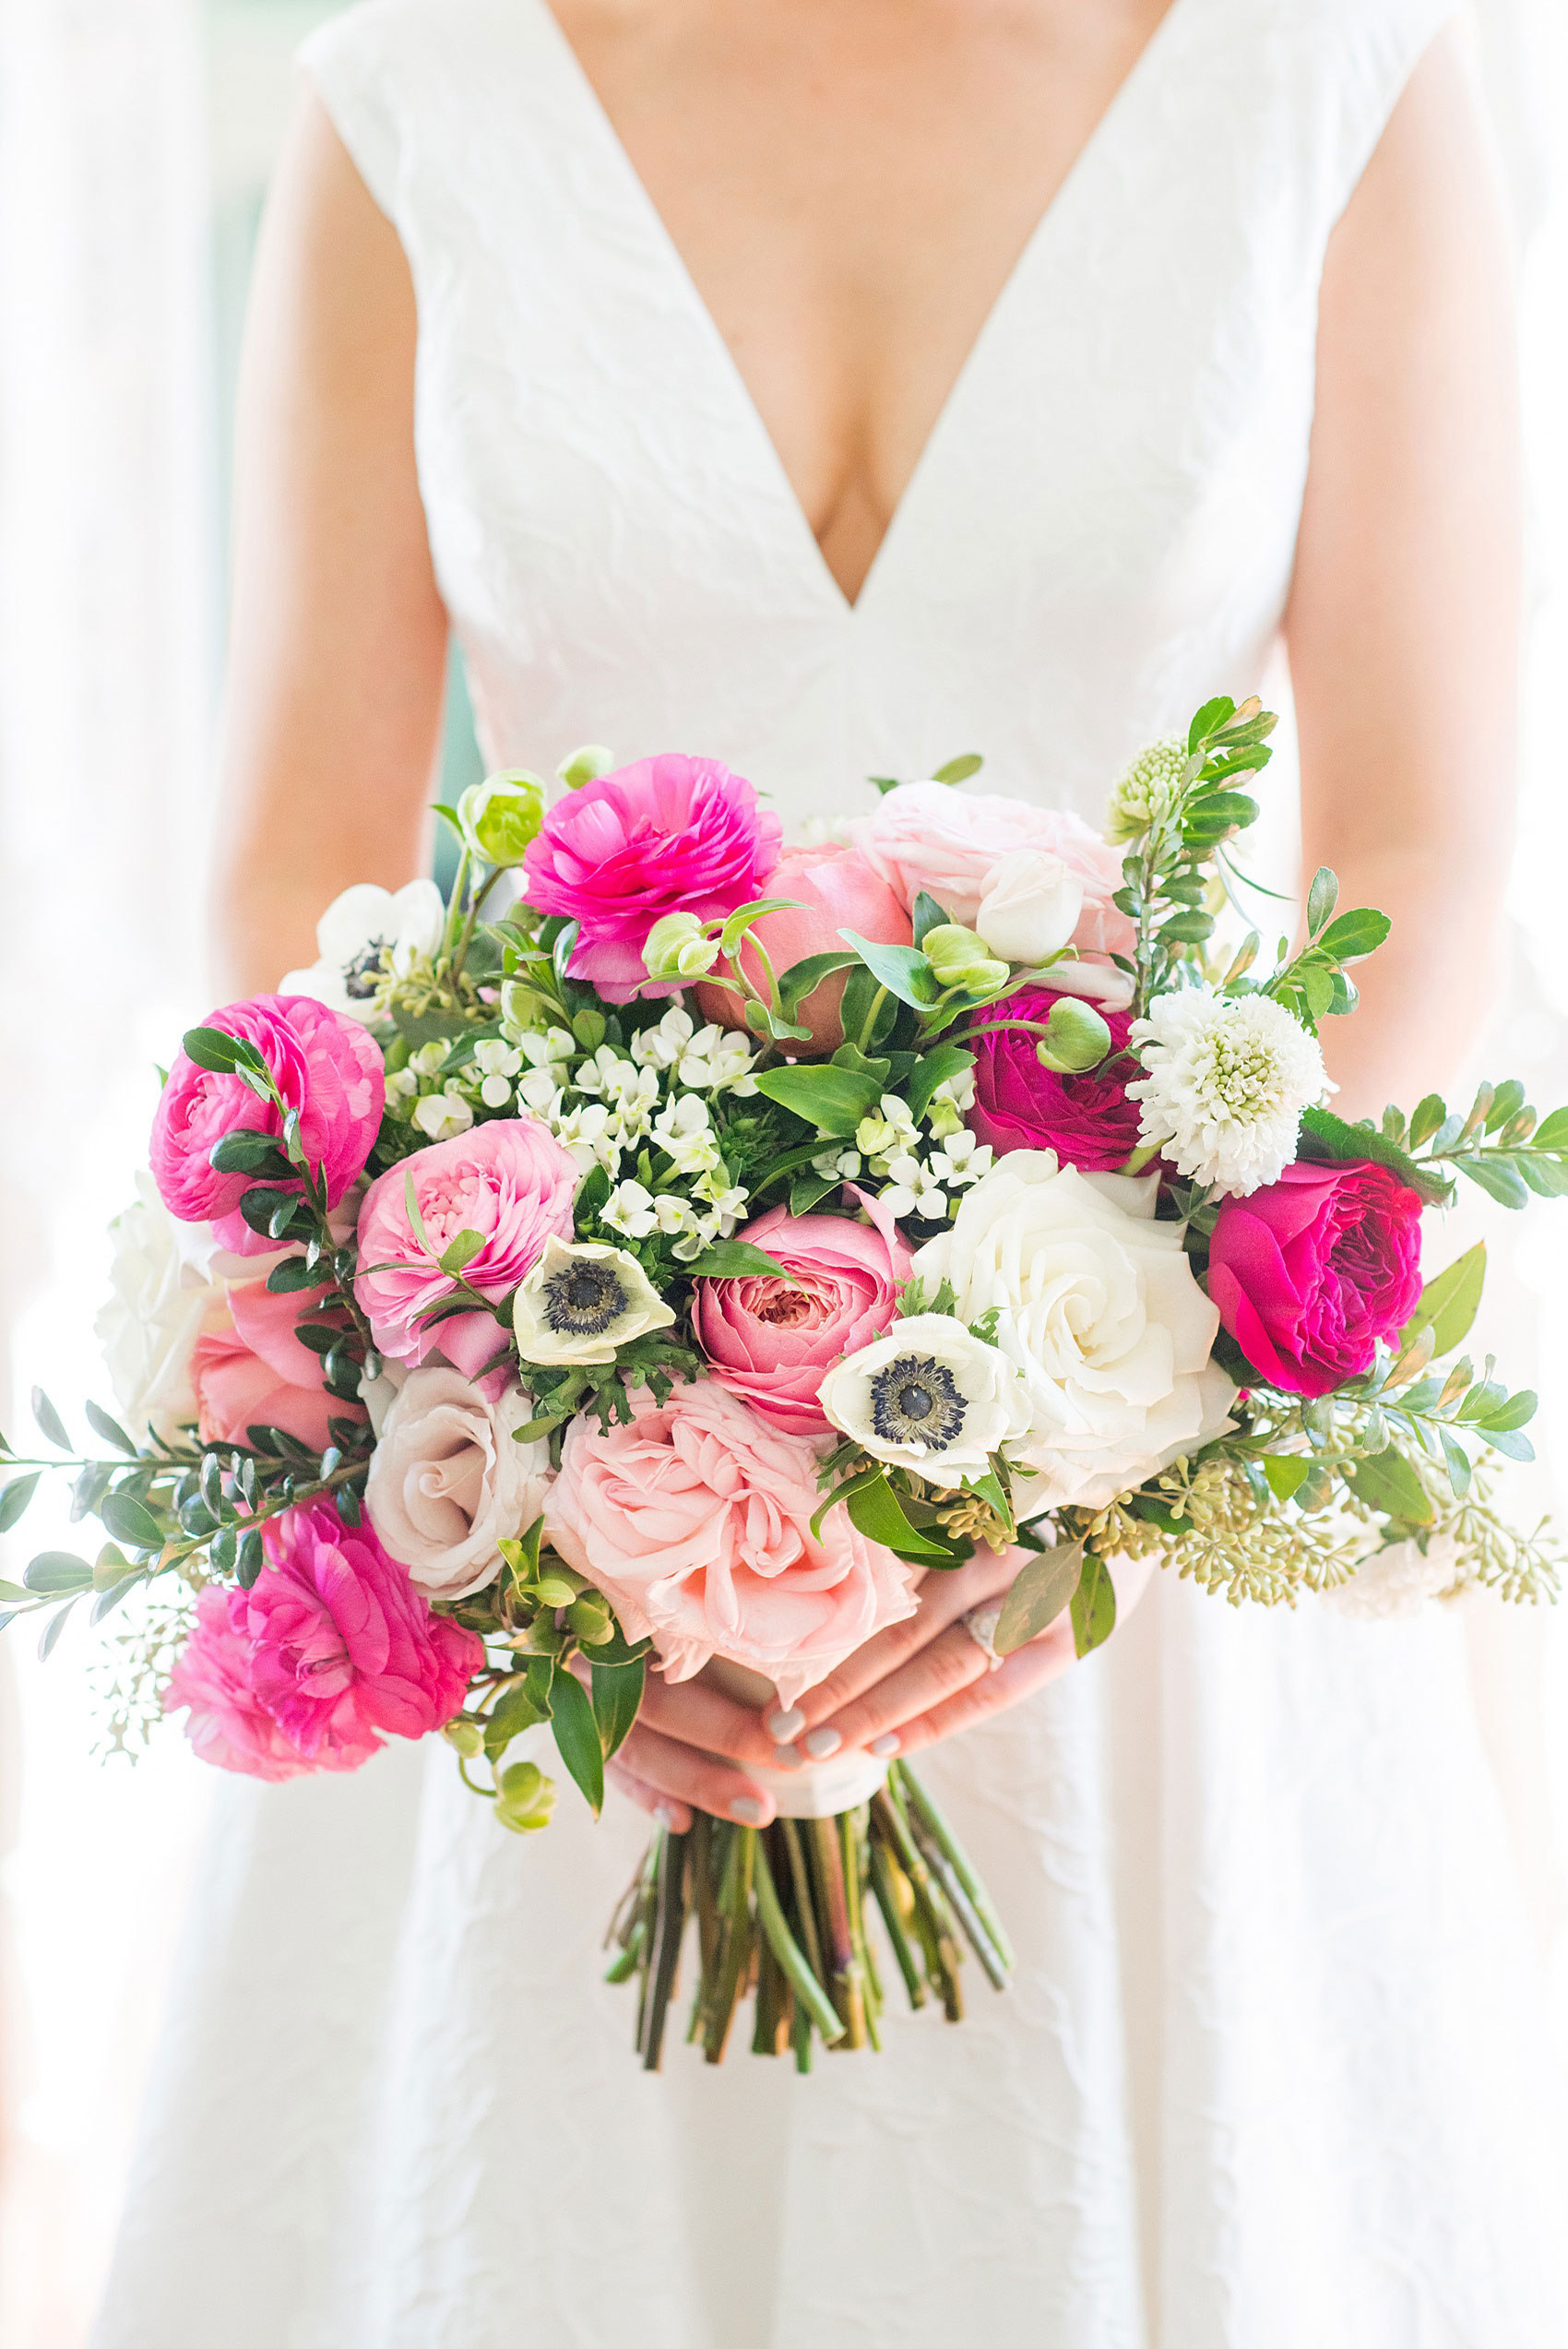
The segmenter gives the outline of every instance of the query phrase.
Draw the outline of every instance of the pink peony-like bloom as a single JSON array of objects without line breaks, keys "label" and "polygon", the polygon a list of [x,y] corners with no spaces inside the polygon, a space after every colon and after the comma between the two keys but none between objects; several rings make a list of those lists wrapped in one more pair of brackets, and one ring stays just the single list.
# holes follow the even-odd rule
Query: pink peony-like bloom
[{"label": "pink peony-like bloom", "polygon": [[563,914],[579,923],[579,936],[568,965],[570,975],[593,985],[607,1001],[675,994],[680,984],[651,981],[642,962],[643,946],[654,923],[671,912],[686,912],[706,922],[759,896],[778,858],[782,830],[778,817],[761,808],[754,787],[716,760],[665,753],[610,773],[556,801],[526,853],[523,893],[529,904],[546,914]]},{"label": "pink peony-like bloom", "polygon": [[197,1403],[200,1437],[207,1443],[244,1443],[251,1425],[277,1426],[321,1451],[330,1442],[330,1419],[362,1420],[365,1414],[360,1405],[328,1394],[323,1381],[321,1358],[302,1343],[294,1332],[299,1320],[311,1318],[326,1291],[273,1294],[262,1281],[231,1286],[226,1296],[232,1327],[201,1334],[192,1353],[191,1378]]},{"label": "pink peony-like bloom", "polygon": [[740,1398],[708,1378],[676,1387],[660,1406],[644,1388],[632,1392],[633,1421],[603,1429],[592,1414],[576,1419],[564,1438],[560,1473],[545,1505],[546,1535],[559,1555],[606,1593],[629,1638],[652,1635],[670,1680],[688,1679],[716,1654],[771,1677],[788,1706],[873,1634],[914,1612],[913,1571],[889,1551],[864,1539],[840,1507],[826,1516],[820,1539],[809,1528],[819,1501],[817,1445],[770,1427]]},{"label": "pink peony-like bloom", "polygon": [[[386,1098],[382,1053],[363,1025],[307,996],[262,996],[216,1010],[203,1024],[250,1041],[264,1057],[286,1105],[299,1112],[301,1139],[308,1160],[323,1175],[329,1205],[335,1207],[362,1172],[379,1127]],[[222,1136],[240,1127],[272,1136],[281,1135],[282,1120],[275,1104],[261,1101],[238,1077],[200,1070],[182,1050],[163,1088],[152,1127],[149,1164],[160,1196],[171,1213],[183,1222],[210,1221],[220,1246],[244,1255],[269,1252],[276,1243],[252,1230],[238,1212],[239,1199],[256,1178],[242,1173],[219,1174],[209,1163],[209,1152]],[[281,1194],[300,1189],[298,1179],[278,1186]]]},{"label": "pink peony-like bloom", "polygon": [[319,1500],[274,1520],[263,1533],[268,1559],[250,1592],[208,1589],[198,1604],[198,1623],[172,1678],[168,1708],[188,1710],[187,1733],[206,1759],[251,1774],[278,1779],[309,1769],[350,1770],[361,1766],[393,1735],[415,1739],[443,1727],[462,1707],[469,1680],[484,1661],[479,1636],[434,1613],[367,1526],[350,1530],[328,1503]]},{"label": "pink peony-like bloom", "polygon": [[922,889],[943,906],[954,922],[973,927],[993,868],[1009,851],[1039,848],[1059,857],[1083,884],[1083,905],[1072,939],[1080,955],[1094,958],[1133,951],[1134,925],[1111,901],[1123,884],[1122,854],[1075,815],[998,794],[974,793],[930,781],[903,785],[885,794],[873,813],[855,819],[849,828],[852,843],[868,864],[885,878],[909,908]]},{"label": "pink peony-like bloom", "polygon": [[[1054,1151],[1060,1160],[1086,1171],[1116,1172],[1139,1144],[1139,1104],[1127,1099],[1126,1081],[1137,1072],[1133,1063],[1111,1060],[1086,1075],[1063,1075],[1043,1067],[1036,1057],[1037,1035],[1016,1028],[988,1028],[983,1013],[974,1021],[969,1039],[975,1045],[975,1101],[967,1119],[977,1136],[999,1155],[1018,1149]],[[1026,989],[1002,1006],[1003,1015],[1044,1023],[1059,996],[1055,990]],[[1131,1015],[1107,1008],[1102,1009],[1117,1054],[1126,1046]]]},{"label": "pink peony-like bloom", "polygon": [[694,1330],[709,1363],[711,1378],[746,1400],[761,1417],[794,1435],[812,1437],[831,1431],[816,1398],[824,1374],[833,1363],[883,1335],[896,1317],[897,1291],[910,1276],[911,1256],[887,1210],[869,1198],[870,1226],[826,1213],[792,1217],[782,1205],[768,1211],[736,1234],[771,1255],[783,1269],[776,1277],[753,1274],[698,1282],[693,1307]]},{"label": "pink peony-like bloom", "polygon": [[[787,849],[766,882],[766,896],[800,900],[799,908],[762,916],[754,923],[742,949],[742,967],[752,983],[763,991],[765,974],[756,940],[779,978],[793,965],[817,954],[847,951],[839,931],[846,927],[877,943],[910,945],[913,934],[907,911],[888,883],[849,847]],[[825,979],[799,1008],[798,1020],[812,1029],[811,1046],[797,1044],[786,1050],[831,1052],[845,1041],[839,1014],[848,973],[840,972]],[[705,1018],[729,1027],[743,1028],[741,1001],[731,988],[709,983],[695,990]]]},{"label": "pink peony-like bloom", "polygon": [[1296,1162],[1272,1184],[1223,1202],[1211,1243],[1207,1288],[1221,1320],[1260,1376],[1287,1391],[1315,1397],[1329,1392],[1371,1367],[1377,1341],[1393,1343],[1420,1297],[1420,1198],[1389,1169],[1374,1162],[1322,1164]]},{"label": "pink peony-like bloom", "polygon": [[[478,1232],[484,1244],[463,1269],[463,1282],[493,1304],[507,1298],[536,1263],[549,1237],[571,1238],[577,1171],[572,1158],[537,1118],[491,1120],[399,1163],[374,1182],[361,1205],[356,1293],[380,1353],[416,1365],[436,1350],[473,1378],[506,1342],[501,1321],[479,1309],[432,1320],[428,1309],[451,1297],[457,1285],[437,1260],[462,1230]],[[428,1246],[422,1241],[408,1214],[407,1190],[410,1179]]]}]

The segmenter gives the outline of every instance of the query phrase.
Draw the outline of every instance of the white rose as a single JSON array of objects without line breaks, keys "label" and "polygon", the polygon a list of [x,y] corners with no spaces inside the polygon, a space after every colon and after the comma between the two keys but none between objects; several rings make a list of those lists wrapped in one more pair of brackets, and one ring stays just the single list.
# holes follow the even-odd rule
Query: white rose
[{"label": "white rose", "polygon": [[820,1384],[817,1399],[826,1418],[876,1459],[909,1468],[941,1484],[986,1473],[991,1455],[1029,1425],[1029,1400],[1013,1364],[999,1348],[977,1338],[958,1318],[930,1313],[896,1322],[887,1334],[834,1365]]},{"label": "white rose", "polygon": [[1013,850],[997,860],[987,872],[974,927],[992,956],[1015,965],[1043,965],[1061,953],[1071,939],[1081,914],[1084,892],[1083,883],[1060,856],[1049,851],[1028,847]]},{"label": "white rose", "polygon": [[137,1200],[112,1223],[112,1292],[95,1323],[117,1404],[129,1432],[139,1437],[147,1428],[168,1441],[197,1417],[197,1403],[189,1375],[195,1342],[205,1330],[222,1328],[228,1319],[223,1282],[189,1258],[199,1251],[191,1243],[205,1239],[209,1258],[213,1251],[208,1227],[182,1225],[165,1210],[149,1173],[137,1175]]},{"label": "white rose", "polygon": [[493,1404],[457,1370],[432,1365],[411,1371],[390,1403],[370,1468],[364,1502],[373,1527],[388,1554],[407,1567],[414,1583],[432,1599],[454,1600],[488,1584],[500,1568],[498,1540],[520,1535],[540,1515],[552,1477],[547,1439],[517,1443],[513,1433],[534,1414],[530,1401],[513,1389]]},{"label": "white rose", "polygon": [[917,1252],[913,1271],[930,1285],[946,1279],[956,1292],[956,1314],[969,1322],[998,1307],[997,1336],[1028,1389],[1031,1425],[1008,1456],[1038,1473],[1019,1489],[1024,1517],[1063,1505],[1099,1508],[1223,1430],[1234,1389],[1208,1359],[1219,1319],[1192,1275],[1177,1224],[1154,1221],[1158,1180],[1085,1175],[1048,1152],[1011,1152],[965,1195],[953,1227]]},{"label": "white rose", "polygon": [[613,1361],[619,1347],[651,1330],[671,1326],[676,1317],[654,1289],[635,1257],[614,1246],[593,1243],[569,1244],[553,1235],[514,1298],[514,1329],[522,1360],[534,1365],[602,1365]]}]

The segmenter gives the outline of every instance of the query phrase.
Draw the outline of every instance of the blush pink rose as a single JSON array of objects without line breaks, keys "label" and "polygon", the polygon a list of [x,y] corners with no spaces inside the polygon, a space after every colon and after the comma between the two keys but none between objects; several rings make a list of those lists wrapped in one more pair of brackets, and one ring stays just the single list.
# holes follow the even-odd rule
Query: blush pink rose
[{"label": "blush pink rose", "polygon": [[892,1553],[865,1540],[839,1507],[826,1518],[820,1538],[811,1533],[821,1454],[814,1442],[773,1429],[736,1395],[707,1378],[675,1388],[661,1405],[643,1388],[630,1394],[633,1421],[602,1428],[592,1414],[573,1421],[564,1442],[560,1472],[544,1508],[547,1536],[556,1552],[608,1596],[629,1638],[652,1635],[669,1679],[683,1681],[717,1654],[770,1677],[787,1706],[879,1630],[914,1612],[913,1571]]},{"label": "blush pink rose", "polygon": [[168,1707],[188,1711],[187,1734],[208,1759],[265,1778],[292,1775],[297,1769],[349,1771],[362,1766],[393,1735],[415,1739],[443,1727],[462,1708],[469,1680],[484,1661],[478,1635],[433,1612],[402,1567],[391,1560],[368,1527],[350,1529],[325,1500],[289,1512],[266,1529],[267,1563],[250,1592],[204,1592],[196,1629],[172,1677]]},{"label": "blush pink rose", "polygon": [[1264,1379],[1290,1392],[1316,1397],[1371,1368],[1378,1341],[1393,1344],[1420,1296],[1420,1198],[1390,1170],[1373,1162],[1325,1164],[1296,1162],[1274,1183],[1224,1202],[1211,1240],[1208,1291],[1223,1325]]},{"label": "blush pink rose", "polygon": [[1075,815],[999,794],[973,793],[930,781],[902,785],[884,796],[873,813],[855,819],[849,827],[851,841],[865,862],[886,879],[908,908],[923,889],[944,907],[954,923],[974,926],[992,868],[1011,851],[1039,848],[1060,858],[1083,885],[1083,905],[1071,942],[1086,958],[1131,953],[1135,937],[1134,924],[1111,901],[1123,885],[1122,854]]},{"label": "blush pink rose", "polygon": [[646,973],[641,950],[654,923],[671,912],[687,912],[706,922],[759,896],[778,858],[782,830],[778,817],[761,808],[754,787],[716,760],[667,753],[624,768],[564,796],[552,807],[526,853],[523,895],[540,912],[568,916],[580,925],[567,971],[612,1002],[674,994],[680,983],[655,983]]},{"label": "blush pink rose", "polygon": [[[968,1041],[975,1044],[975,1101],[966,1118],[977,1136],[999,1155],[1016,1150],[1053,1151],[1060,1160],[1087,1172],[1112,1172],[1122,1167],[1140,1141],[1140,1106],[1127,1098],[1126,1083],[1136,1072],[1133,1064],[1114,1057],[1126,1047],[1131,1014],[1106,1007],[1101,1009],[1112,1037],[1113,1055],[1099,1069],[1082,1075],[1063,1075],[1043,1067],[1036,1056],[1037,1035],[1016,1028],[987,1027],[983,1014],[975,1019]],[[1059,996],[1056,991],[1037,987],[1021,991],[1002,1008],[1005,1016],[1044,1023]]]},{"label": "blush pink rose", "polygon": [[299,1320],[314,1318],[326,1290],[274,1295],[262,1281],[230,1287],[226,1296],[232,1328],[203,1333],[194,1348],[190,1371],[204,1443],[244,1443],[250,1425],[275,1426],[295,1436],[319,1452],[330,1443],[330,1419],[363,1420],[361,1406],[328,1394],[323,1382],[321,1358],[300,1341],[294,1331]]},{"label": "blush pink rose", "polygon": [[[840,931],[846,927],[877,943],[911,945],[913,933],[908,912],[890,885],[849,847],[787,849],[767,880],[766,895],[800,900],[800,908],[760,916],[742,950],[742,968],[760,992],[766,973],[753,939],[759,942],[779,979],[792,965],[818,954],[846,950]],[[845,1041],[839,1014],[848,973],[837,973],[823,981],[800,1008],[799,1020],[812,1029],[811,1051],[831,1052]],[[743,1028],[740,999],[731,988],[708,984],[696,990],[705,1018],[730,1027]]]},{"label": "blush pink rose", "polygon": [[[476,1310],[432,1320],[428,1310],[453,1296],[456,1285],[437,1260],[461,1231],[481,1233],[484,1244],[463,1270],[466,1285],[495,1305],[509,1297],[539,1258],[549,1237],[571,1238],[577,1172],[575,1163],[542,1123],[527,1117],[492,1120],[403,1160],[371,1184],[359,1213],[357,1296],[380,1353],[414,1365],[437,1351],[473,1378],[506,1342],[507,1331],[494,1316]],[[422,1244],[408,1215],[407,1185],[410,1178],[428,1245]]]},{"label": "blush pink rose", "polygon": [[[262,996],[218,1009],[203,1024],[250,1041],[262,1055],[288,1107],[299,1112],[301,1139],[307,1157],[325,1180],[329,1207],[337,1205],[363,1169],[379,1129],[385,1097],[384,1065],[379,1048],[364,1026],[310,997]],[[255,1179],[242,1173],[220,1174],[210,1164],[210,1150],[224,1135],[240,1128],[280,1136],[283,1121],[275,1104],[262,1101],[236,1076],[202,1071],[181,1051],[160,1098],[151,1135],[150,1165],[160,1197],[172,1215],[185,1222],[210,1221],[220,1246],[245,1256],[269,1252],[277,1244],[250,1229],[237,1210],[240,1198]],[[296,1180],[277,1186],[281,1195],[299,1191]]]},{"label": "blush pink rose", "polygon": [[783,1206],[768,1211],[736,1234],[773,1257],[783,1270],[775,1277],[755,1274],[698,1282],[693,1306],[694,1331],[709,1362],[710,1378],[743,1398],[767,1422],[794,1435],[812,1437],[831,1431],[816,1398],[824,1374],[832,1364],[885,1333],[896,1317],[897,1291],[910,1278],[911,1258],[893,1219],[878,1202],[867,1200],[872,1225],[825,1213],[792,1217]]}]

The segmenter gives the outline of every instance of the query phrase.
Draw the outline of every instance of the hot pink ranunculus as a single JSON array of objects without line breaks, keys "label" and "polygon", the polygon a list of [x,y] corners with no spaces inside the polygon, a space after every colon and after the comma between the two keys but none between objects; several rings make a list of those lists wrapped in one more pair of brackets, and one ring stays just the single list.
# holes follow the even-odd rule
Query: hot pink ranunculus
[{"label": "hot pink ranunculus", "polygon": [[320,1451],[330,1442],[330,1419],[363,1419],[362,1406],[328,1394],[322,1379],[322,1358],[302,1343],[294,1332],[299,1320],[312,1318],[326,1291],[273,1294],[262,1281],[231,1286],[226,1295],[232,1328],[202,1334],[192,1352],[191,1377],[198,1406],[199,1430],[203,1442],[244,1443],[250,1425],[276,1425]]},{"label": "hot pink ranunculus", "polygon": [[1223,1202],[1211,1243],[1207,1288],[1223,1323],[1263,1378],[1290,1392],[1319,1397],[1371,1367],[1378,1340],[1393,1342],[1419,1300],[1420,1290],[1420,1198],[1390,1170],[1373,1162],[1324,1164],[1297,1162],[1274,1183]]},{"label": "hot pink ranunculus", "polygon": [[[793,965],[819,954],[847,951],[840,929],[848,928],[877,943],[909,945],[913,937],[909,913],[890,885],[850,848],[832,846],[787,849],[766,882],[766,895],[800,900],[799,910],[781,911],[757,919],[741,953],[747,977],[762,991],[765,973],[754,940],[759,942],[778,979]],[[811,1045],[785,1045],[786,1050],[831,1052],[845,1041],[839,1014],[848,973],[840,972],[823,981],[800,1007],[797,1020],[812,1029]],[[707,1019],[738,1029],[744,1026],[740,997],[729,987],[707,984],[697,987],[699,1004]]]},{"label": "hot pink ranunculus", "polygon": [[[520,1284],[551,1237],[571,1238],[577,1171],[572,1158],[537,1118],[494,1119],[405,1159],[375,1180],[364,1198],[360,1213],[356,1293],[381,1353],[414,1364],[437,1351],[473,1378],[506,1342],[507,1332],[499,1319],[478,1309],[432,1321],[427,1309],[453,1296],[456,1284],[437,1260],[462,1230],[479,1232],[484,1243],[462,1270],[466,1286],[498,1305]],[[409,1219],[406,1189],[411,1180],[428,1246]]]},{"label": "hot pink ranunculus", "polygon": [[291,1776],[297,1769],[350,1770],[361,1766],[393,1735],[415,1739],[441,1728],[461,1710],[471,1676],[484,1662],[478,1636],[432,1611],[404,1568],[389,1558],[368,1526],[350,1530],[328,1503],[320,1500],[284,1514],[266,1529],[267,1563],[250,1592],[204,1592],[196,1629],[172,1677],[169,1709],[188,1709],[187,1734],[208,1759],[262,1777]]},{"label": "hot pink ranunculus", "polygon": [[557,1553],[608,1596],[629,1637],[653,1636],[669,1679],[687,1679],[716,1653],[767,1675],[787,1706],[881,1628],[914,1612],[913,1574],[894,1554],[864,1539],[840,1506],[826,1516],[820,1539],[810,1529],[820,1501],[817,1445],[770,1427],[745,1402],[709,1378],[676,1387],[661,1405],[643,1388],[632,1392],[633,1421],[602,1428],[592,1413],[575,1420],[564,1441],[561,1470],[544,1508],[547,1535]]},{"label": "hot pink ranunculus", "polygon": [[830,1431],[816,1397],[824,1374],[834,1362],[883,1334],[896,1317],[897,1290],[909,1279],[911,1258],[892,1217],[878,1203],[868,1202],[872,1225],[825,1213],[793,1217],[781,1206],[766,1212],[736,1235],[764,1250],[784,1269],[775,1277],[754,1274],[698,1282],[693,1307],[694,1331],[709,1362],[711,1378],[744,1398],[768,1422],[795,1435],[814,1436]]},{"label": "hot pink ranunculus", "polygon": [[[307,996],[261,996],[215,1010],[203,1024],[246,1039],[260,1051],[288,1107],[298,1111],[303,1149],[326,1183],[328,1205],[336,1206],[363,1169],[379,1128],[385,1100],[384,1065],[379,1047],[363,1025]],[[240,1198],[258,1179],[244,1173],[219,1174],[210,1164],[209,1152],[222,1136],[240,1127],[276,1137],[283,1128],[277,1106],[260,1100],[238,1077],[202,1071],[181,1051],[174,1062],[155,1114],[150,1147],[150,1167],[162,1200],[172,1215],[184,1222],[211,1221],[220,1245],[244,1255],[267,1252],[277,1244],[250,1229],[237,1210]],[[278,1186],[282,1193],[300,1189],[297,1180]]]},{"label": "hot pink ranunculus", "polygon": [[855,819],[849,828],[852,842],[864,860],[888,881],[908,907],[923,889],[958,924],[974,925],[992,870],[1009,851],[1039,848],[1061,858],[1083,885],[1083,904],[1072,941],[1081,955],[1098,957],[1131,952],[1136,936],[1132,922],[1111,902],[1123,883],[1122,854],[1075,814],[998,794],[976,793],[929,781],[903,785],[883,796],[875,811]]},{"label": "hot pink ranunculus", "polygon": [[610,773],[556,801],[526,853],[523,895],[540,912],[568,916],[580,925],[567,969],[612,1003],[675,993],[679,984],[650,981],[643,963],[642,948],[654,923],[671,912],[686,912],[706,922],[761,894],[780,853],[781,828],[777,817],[760,807],[754,787],[716,760],[665,753]]},{"label": "hot pink ranunculus", "polygon": [[[1039,1037],[1023,1029],[987,1026],[985,1014],[973,1023],[975,1101],[967,1119],[979,1138],[1000,1154],[1015,1150],[1054,1151],[1061,1161],[1087,1171],[1115,1172],[1139,1145],[1139,1104],[1127,1100],[1126,1082],[1136,1071],[1132,1064],[1113,1058],[1087,1075],[1063,1076],[1042,1067],[1035,1055]],[[1000,1016],[1044,1023],[1059,997],[1056,990],[1024,989],[1000,1008]],[[1131,1015],[1106,1008],[1102,1010],[1117,1054],[1126,1046]]]}]

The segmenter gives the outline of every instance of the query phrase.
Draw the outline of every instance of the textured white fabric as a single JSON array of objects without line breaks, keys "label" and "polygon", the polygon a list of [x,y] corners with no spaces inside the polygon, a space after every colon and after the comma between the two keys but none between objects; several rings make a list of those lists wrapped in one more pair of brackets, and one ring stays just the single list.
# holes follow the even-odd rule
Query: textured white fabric
[{"label": "textured white fabric", "polygon": [[[741,2053],[713,2074],[677,2045],[656,2081],[634,2067],[630,1999],[598,1982],[600,1934],[643,1842],[643,1821],[615,1801],[597,1830],[569,1797],[547,1835],[514,1842],[461,1788],[445,1748],[388,1754],[354,1780],[233,1790],[223,1806],[98,2349],[1561,2349],[1567,2307],[1539,1994],[1455,1618],[1389,1627],[1243,1613],[1158,1582],[1105,1651],[1025,1706],[932,1757],[929,1774],[1000,1901],[1021,1956],[1008,1997],[976,1985],[966,2027],[896,2016],[882,2057],[826,2058],[808,2081]],[[1179,0],[1036,236],[979,341],[853,612],[834,585],[735,371],[542,0],[374,0],[315,38],[308,66],[411,258],[421,310],[418,449],[433,540],[493,758],[546,768],[579,740],[719,754],[772,791],[788,823],[851,807],[867,770],[909,772],[978,745],[1000,785],[1096,809],[1122,759],[1218,688],[1243,691],[1261,675],[1289,574],[1311,417],[1316,294],[1324,242],[1441,8],[1440,0]]]}]

